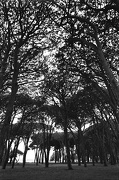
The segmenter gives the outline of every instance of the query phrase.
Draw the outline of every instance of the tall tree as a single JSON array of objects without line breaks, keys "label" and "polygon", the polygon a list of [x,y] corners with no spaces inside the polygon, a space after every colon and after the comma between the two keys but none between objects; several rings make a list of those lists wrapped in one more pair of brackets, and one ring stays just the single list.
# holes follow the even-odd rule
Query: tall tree
[{"label": "tall tree", "polygon": [[[71,48],[72,56],[70,56],[70,63],[72,61],[71,67],[74,67],[73,72],[78,73],[89,83],[92,82],[97,89],[101,92],[103,97],[107,99],[114,113],[117,120],[117,126],[119,122],[119,114],[118,110],[119,104],[119,96],[118,73],[118,44],[117,40],[119,37],[118,25],[119,23],[118,16],[119,12],[118,8],[118,1],[101,1],[103,0],[97,1],[76,1],[72,0],[64,1],[62,1],[54,3],[56,7],[57,14],[54,18],[54,22],[59,26],[63,28],[66,33],[66,44],[65,49],[68,45]],[[102,92],[102,86],[106,90]],[[69,53],[67,50],[67,54]],[[118,137],[118,131],[117,134]]]},{"label": "tall tree", "polygon": [[5,1],[1,1],[0,4],[1,13],[0,20],[0,28],[1,34],[0,39],[1,37],[0,46],[0,93],[3,94],[8,93],[10,94],[6,108],[5,119],[3,122],[0,134],[1,134],[0,143],[0,162],[2,162],[2,157],[6,141],[9,139],[9,127],[13,110],[14,102],[20,85],[19,83],[23,78],[22,76],[23,72],[30,72],[29,67],[34,64],[38,68],[39,64],[36,60],[36,56],[38,59],[38,55],[42,50],[43,46],[41,41],[43,37],[46,37],[47,32],[46,28],[48,24],[48,16],[47,7],[45,3],[36,1],[31,2],[26,0],[9,0]]},{"label": "tall tree", "polygon": [[44,92],[48,92],[49,98],[50,96],[51,103],[53,103],[57,108],[58,115],[56,115],[56,120],[59,119],[62,121],[65,137],[65,143],[67,154],[67,159],[68,169],[72,169],[70,155],[69,141],[68,134],[68,113],[67,100],[76,90],[77,92],[76,85],[74,87],[74,83],[73,80],[75,81],[79,81],[77,79],[75,80],[71,73],[70,72],[70,68],[67,61],[67,57],[59,50],[59,51],[56,56],[56,60],[55,67],[54,67],[45,74],[45,87],[46,91]]}]

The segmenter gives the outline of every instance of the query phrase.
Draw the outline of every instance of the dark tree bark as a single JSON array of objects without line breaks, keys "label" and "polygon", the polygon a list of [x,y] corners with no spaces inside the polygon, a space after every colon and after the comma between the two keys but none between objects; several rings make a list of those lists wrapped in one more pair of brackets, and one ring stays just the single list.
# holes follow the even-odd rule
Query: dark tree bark
[{"label": "dark tree bark", "polygon": [[18,137],[17,142],[15,144],[13,152],[13,159],[12,164],[12,168],[14,168],[16,158],[17,154],[18,147],[19,145],[20,137]]},{"label": "dark tree bark", "polygon": [[8,141],[8,148],[7,146],[4,150],[2,164],[2,169],[5,169],[7,165],[9,157],[9,156],[11,145],[13,141],[11,140],[12,141]]},{"label": "dark tree bark", "polygon": [[28,145],[29,139],[31,137],[27,137],[25,144],[25,148],[23,156],[23,162],[22,166],[24,169],[26,162],[26,157],[28,149]]},{"label": "dark tree bark", "polygon": [[[0,141],[0,163],[2,162],[4,149],[5,145],[7,139],[9,139],[10,127],[10,123],[13,111],[13,108],[16,96],[18,89],[18,76],[23,73],[25,72],[30,73],[26,70],[29,69],[26,67],[29,63],[31,61],[40,53],[41,48],[39,48],[39,44],[38,41],[40,42],[42,38],[40,36],[40,32],[44,37],[44,30],[40,30],[48,23],[44,23],[47,17],[47,9],[45,12],[43,9],[47,7],[41,2],[37,1],[37,5],[33,2],[28,2],[24,1],[24,2],[21,1],[8,3],[7,1],[2,1],[0,5],[1,7],[1,12],[3,16],[0,16],[0,20],[2,24],[0,25],[0,29],[2,36],[1,35],[0,50],[0,94],[5,93],[8,88],[10,89],[10,96],[8,101],[7,104],[5,116],[5,121],[4,119],[3,124],[0,132],[1,136]],[[25,9],[29,9],[28,11]],[[12,14],[10,13],[13,12]],[[3,25],[6,24],[5,26]]]},{"label": "dark tree bark", "polygon": [[4,123],[3,125],[0,134],[1,132],[0,145],[0,162],[2,162],[3,153],[4,149],[4,147],[7,141],[5,140],[9,139],[10,133],[10,124],[12,115],[14,102],[16,97],[16,95],[18,88],[17,81],[18,73],[18,69],[14,74],[12,84],[12,90],[9,100],[6,111]]},{"label": "dark tree bark", "polygon": [[70,151],[69,144],[68,134],[67,127],[67,117],[65,117],[64,122],[64,132],[65,142],[67,157],[67,161],[68,169],[71,170],[73,169],[71,163]]}]

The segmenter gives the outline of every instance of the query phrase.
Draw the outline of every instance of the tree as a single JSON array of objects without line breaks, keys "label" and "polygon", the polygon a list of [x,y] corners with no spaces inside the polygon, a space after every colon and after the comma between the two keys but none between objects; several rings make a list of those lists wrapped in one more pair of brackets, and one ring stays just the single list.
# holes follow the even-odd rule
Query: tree
[{"label": "tree", "polygon": [[9,93],[10,94],[6,109],[5,118],[3,122],[0,134],[1,134],[0,145],[0,164],[2,161],[2,157],[6,140],[9,139],[9,131],[12,113],[13,113],[14,102],[16,98],[16,95],[20,88],[21,81],[24,79],[22,75],[30,73],[31,65],[35,64],[34,69],[32,70],[36,71],[35,66],[39,69],[39,64],[37,59],[39,53],[41,53],[44,47],[42,45],[43,42],[41,40],[45,37],[47,33],[45,29],[48,24],[48,16],[49,12],[47,12],[47,7],[45,3],[36,1],[31,2],[26,0],[27,1],[17,0],[19,1],[13,0],[15,1],[6,0],[8,1],[1,1],[0,3],[1,15],[0,19],[1,19],[0,29],[1,33],[0,50],[1,48],[0,55],[1,60],[0,73],[0,93],[3,94]]},{"label": "tree", "polygon": [[[4,170],[6,166],[8,161],[10,150],[10,149],[13,144],[14,148],[13,152],[14,158],[12,164],[12,168],[14,167],[14,163],[15,161],[18,148],[21,138],[24,139],[29,139],[32,132],[33,132],[36,125],[35,124],[36,121],[38,108],[40,108],[43,104],[45,102],[40,99],[37,100],[32,98],[26,94],[18,94],[20,95],[16,95],[16,99],[14,103],[14,107],[12,117],[12,121],[10,122],[10,126],[9,139],[7,139],[7,142],[6,147],[4,150],[2,166],[2,167]],[[4,103],[4,107],[5,105],[6,107],[9,96],[10,95],[3,97],[2,103],[3,101]],[[26,137],[28,138],[25,138]]]},{"label": "tree", "polygon": [[[66,45],[63,47],[67,49],[67,45],[68,47],[67,54],[69,54],[69,47],[72,54],[69,59],[72,68],[72,72],[78,73],[89,83],[93,83],[96,89],[101,92],[103,97],[107,99],[114,113],[117,120],[117,126],[119,122],[118,111],[119,102],[118,75],[118,69],[117,65],[118,53],[118,44],[117,40],[119,36],[118,31],[118,12],[119,14],[118,7],[118,1],[104,1],[106,2],[100,1],[101,2],[93,1],[76,1],[70,0],[68,1],[64,1],[56,2],[55,5],[57,9],[58,15],[54,18],[54,22],[65,30],[66,34]],[[102,90],[102,86],[105,90],[105,94]],[[117,133],[117,139],[118,137],[118,131]]]},{"label": "tree", "polygon": [[33,142],[32,143],[30,146],[34,146],[34,147],[36,150],[36,165],[38,165],[38,161],[41,159],[39,159],[39,155],[38,151],[41,150],[42,158],[42,162],[43,164],[43,160],[45,156],[45,167],[49,167],[49,156],[51,145],[51,140],[52,136],[55,126],[55,117],[53,113],[53,106],[49,105],[43,105],[45,106],[41,107],[39,111],[37,112],[38,114],[36,125],[36,133],[35,131],[32,137]]},{"label": "tree", "polygon": [[[46,91],[50,97],[52,102],[57,108],[58,115],[56,115],[57,119],[61,120],[61,123],[62,121],[65,137],[65,142],[67,154],[67,159],[68,169],[72,169],[70,157],[70,152],[68,136],[68,114],[67,103],[67,99],[72,95],[70,94],[74,93],[74,86],[72,81],[74,80],[72,74],[70,74],[70,67],[68,66],[67,59],[61,51],[59,51],[56,56],[56,68],[54,68],[46,74],[45,75],[45,87]],[[75,89],[76,91],[76,86]]]}]

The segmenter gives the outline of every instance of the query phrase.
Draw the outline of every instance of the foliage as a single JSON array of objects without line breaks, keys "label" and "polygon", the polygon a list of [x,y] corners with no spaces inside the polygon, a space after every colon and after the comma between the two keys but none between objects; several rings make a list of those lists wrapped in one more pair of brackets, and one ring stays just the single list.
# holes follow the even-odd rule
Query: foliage
[{"label": "foliage", "polygon": [[[69,148],[70,138],[68,131],[73,129],[82,131],[85,124],[92,125],[89,129],[92,129],[89,134],[91,139],[88,139],[88,135],[83,137],[80,142],[84,140],[88,144],[82,148],[88,150],[94,146],[96,151],[100,147],[105,153],[117,154],[113,152],[116,146],[118,152],[117,141],[119,134],[118,123],[119,125],[119,93],[118,78],[119,72],[118,65],[119,47],[118,49],[119,29],[119,6],[118,1],[101,1],[84,1],[71,0],[41,1],[37,0],[33,1],[21,0],[9,0],[0,2],[1,15],[0,28],[1,35],[0,36],[0,100],[0,163],[3,158],[2,154],[8,154],[7,148],[7,141],[9,141],[8,146],[14,141],[16,142],[19,137],[28,140],[32,134],[33,144],[41,144],[49,150],[49,141],[55,128],[53,127],[62,127],[65,134],[65,140],[64,144]],[[97,133],[98,133],[99,147],[96,141]],[[102,128],[104,131],[105,137],[102,137]],[[54,138],[51,143],[57,143]],[[107,140],[102,145],[101,140]],[[114,148],[109,147],[111,142]],[[90,148],[90,140],[93,142]],[[73,137],[72,140],[78,140]],[[13,122],[17,119],[17,123]],[[98,123],[98,128],[96,127]]]}]

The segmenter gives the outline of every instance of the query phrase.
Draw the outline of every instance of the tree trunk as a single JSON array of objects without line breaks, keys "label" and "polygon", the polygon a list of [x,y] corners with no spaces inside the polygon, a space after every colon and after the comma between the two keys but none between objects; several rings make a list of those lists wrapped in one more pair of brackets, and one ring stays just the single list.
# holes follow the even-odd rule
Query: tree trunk
[{"label": "tree trunk", "polygon": [[5,120],[4,120],[2,128],[0,134],[1,132],[0,145],[0,164],[2,161],[3,154],[4,150],[5,145],[6,147],[6,143],[7,141],[5,140],[9,139],[10,133],[10,124],[13,111],[13,107],[16,96],[16,95],[18,88],[17,80],[18,74],[18,70],[15,72],[14,73],[12,83],[12,89],[8,104],[7,105],[6,113],[5,116]]},{"label": "tree trunk", "polygon": [[61,149],[59,147],[59,161],[61,164]]},{"label": "tree trunk", "polygon": [[57,159],[56,155],[57,157],[56,151],[56,147],[55,149],[55,153],[54,151],[55,155],[55,165],[57,160]]},{"label": "tree trunk", "polygon": [[[47,150],[45,149],[45,167],[49,167],[49,153],[50,153],[50,146],[48,145]],[[47,151],[47,152],[46,152]]]},{"label": "tree trunk", "polygon": [[92,158],[92,163],[94,167],[95,165],[95,158],[94,149],[93,151]]},{"label": "tree trunk", "polygon": [[20,139],[20,137],[19,137],[16,144],[14,148],[13,157],[12,168],[14,168],[16,158],[17,154],[18,147]]},{"label": "tree trunk", "polygon": [[[104,53],[103,53],[101,45],[98,38],[97,39],[97,44],[98,48],[97,52],[99,57],[100,63],[98,64],[101,64],[102,68],[102,73],[104,70],[103,77],[104,81],[107,87],[108,92],[110,97],[110,103],[111,101],[110,105],[112,108],[116,118],[117,118],[118,123],[119,121],[119,86],[117,80],[116,80],[114,75],[109,66],[109,65],[104,56]],[[119,132],[119,129],[118,130]],[[117,133],[118,135],[118,132]]]},{"label": "tree trunk", "polygon": [[[49,167],[49,155],[50,149],[48,147],[47,150],[45,148],[45,166],[46,168]],[[47,151],[47,152],[46,153],[46,151]]]},{"label": "tree trunk", "polygon": [[78,118],[77,120],[76,118],[76,124],[78,128],[78,132],[77,139],[75,136],[73,132],[71,131],[73,130],[70,130],[72,134],[76,145],[76,149],[78,160],[78,166],[82,165],[81,164],[81,148],[82,136],[81,125]]},{"label": "tree trunk", "polygon": [[84,148],[83,153],[83,159],[84,167],[87,167],[86,158],[86,150]]},{"label": "tree trunk", "polygon": [[78,166],[81,166],[81,157],[80,148],[78,144],[76,146],[77,155],[78,161]]},{"label": "tree trunk", "polygon": [[42,159],[41,160],[43,165],[44,161],[44,149],[42,147],[41,151]]},{"label": "tree trunk", "polygon": [[24,169],[26,162],[26,157],[28,149],[28,147],[29,137],[28,137],[25,144],[25,148],[23,156],[23,162],[22,166]]},{"label": "tree trunk", "polygon": [[46,156],[45,159],[45,167],[48,168],[49,166],[49,156]]},{"label": "tree trunk", "polygon": [[38,166],[39,162],[39,148],[37,148],[37,152],[36,161],[36,166]]},{"label": "tree trunk", "polygon": [[[68,169],[71,170],[72,170],[71,160],[70,155],[70,150],[69,146],[68,137],[67,126],[65,125],[64,129],[65,143],[67,156],[67,161]],[[65,121],[65,123],[66,123],[66,122]]]},{"label": "tree trunk", "polygon": [[2,167],[2,169],[5,169],[8,162],[10,149],[12,142],[13,141],[9,142],[8,143],[8,147],[6,147],[5,152],[3,156]]},{"label": "tree trunk", "polygon": [[37,167],[38,165],[40,160],[39,159],[39,147],[36,148],[35,157],[35,161]]},{"label": "tree trunk", "polygon": [[81,126],[82,125],[78,124],[78,138],[77,147],[76,145],[77,149],[78,162],[78,166],[81,166],[81,147],[82,137]]},{"label": "tree trunk", "polygon": [[112,152],[110,154],[111,165],[115,165],[116,163],[116,159],[114,154],[112,150]]}]

